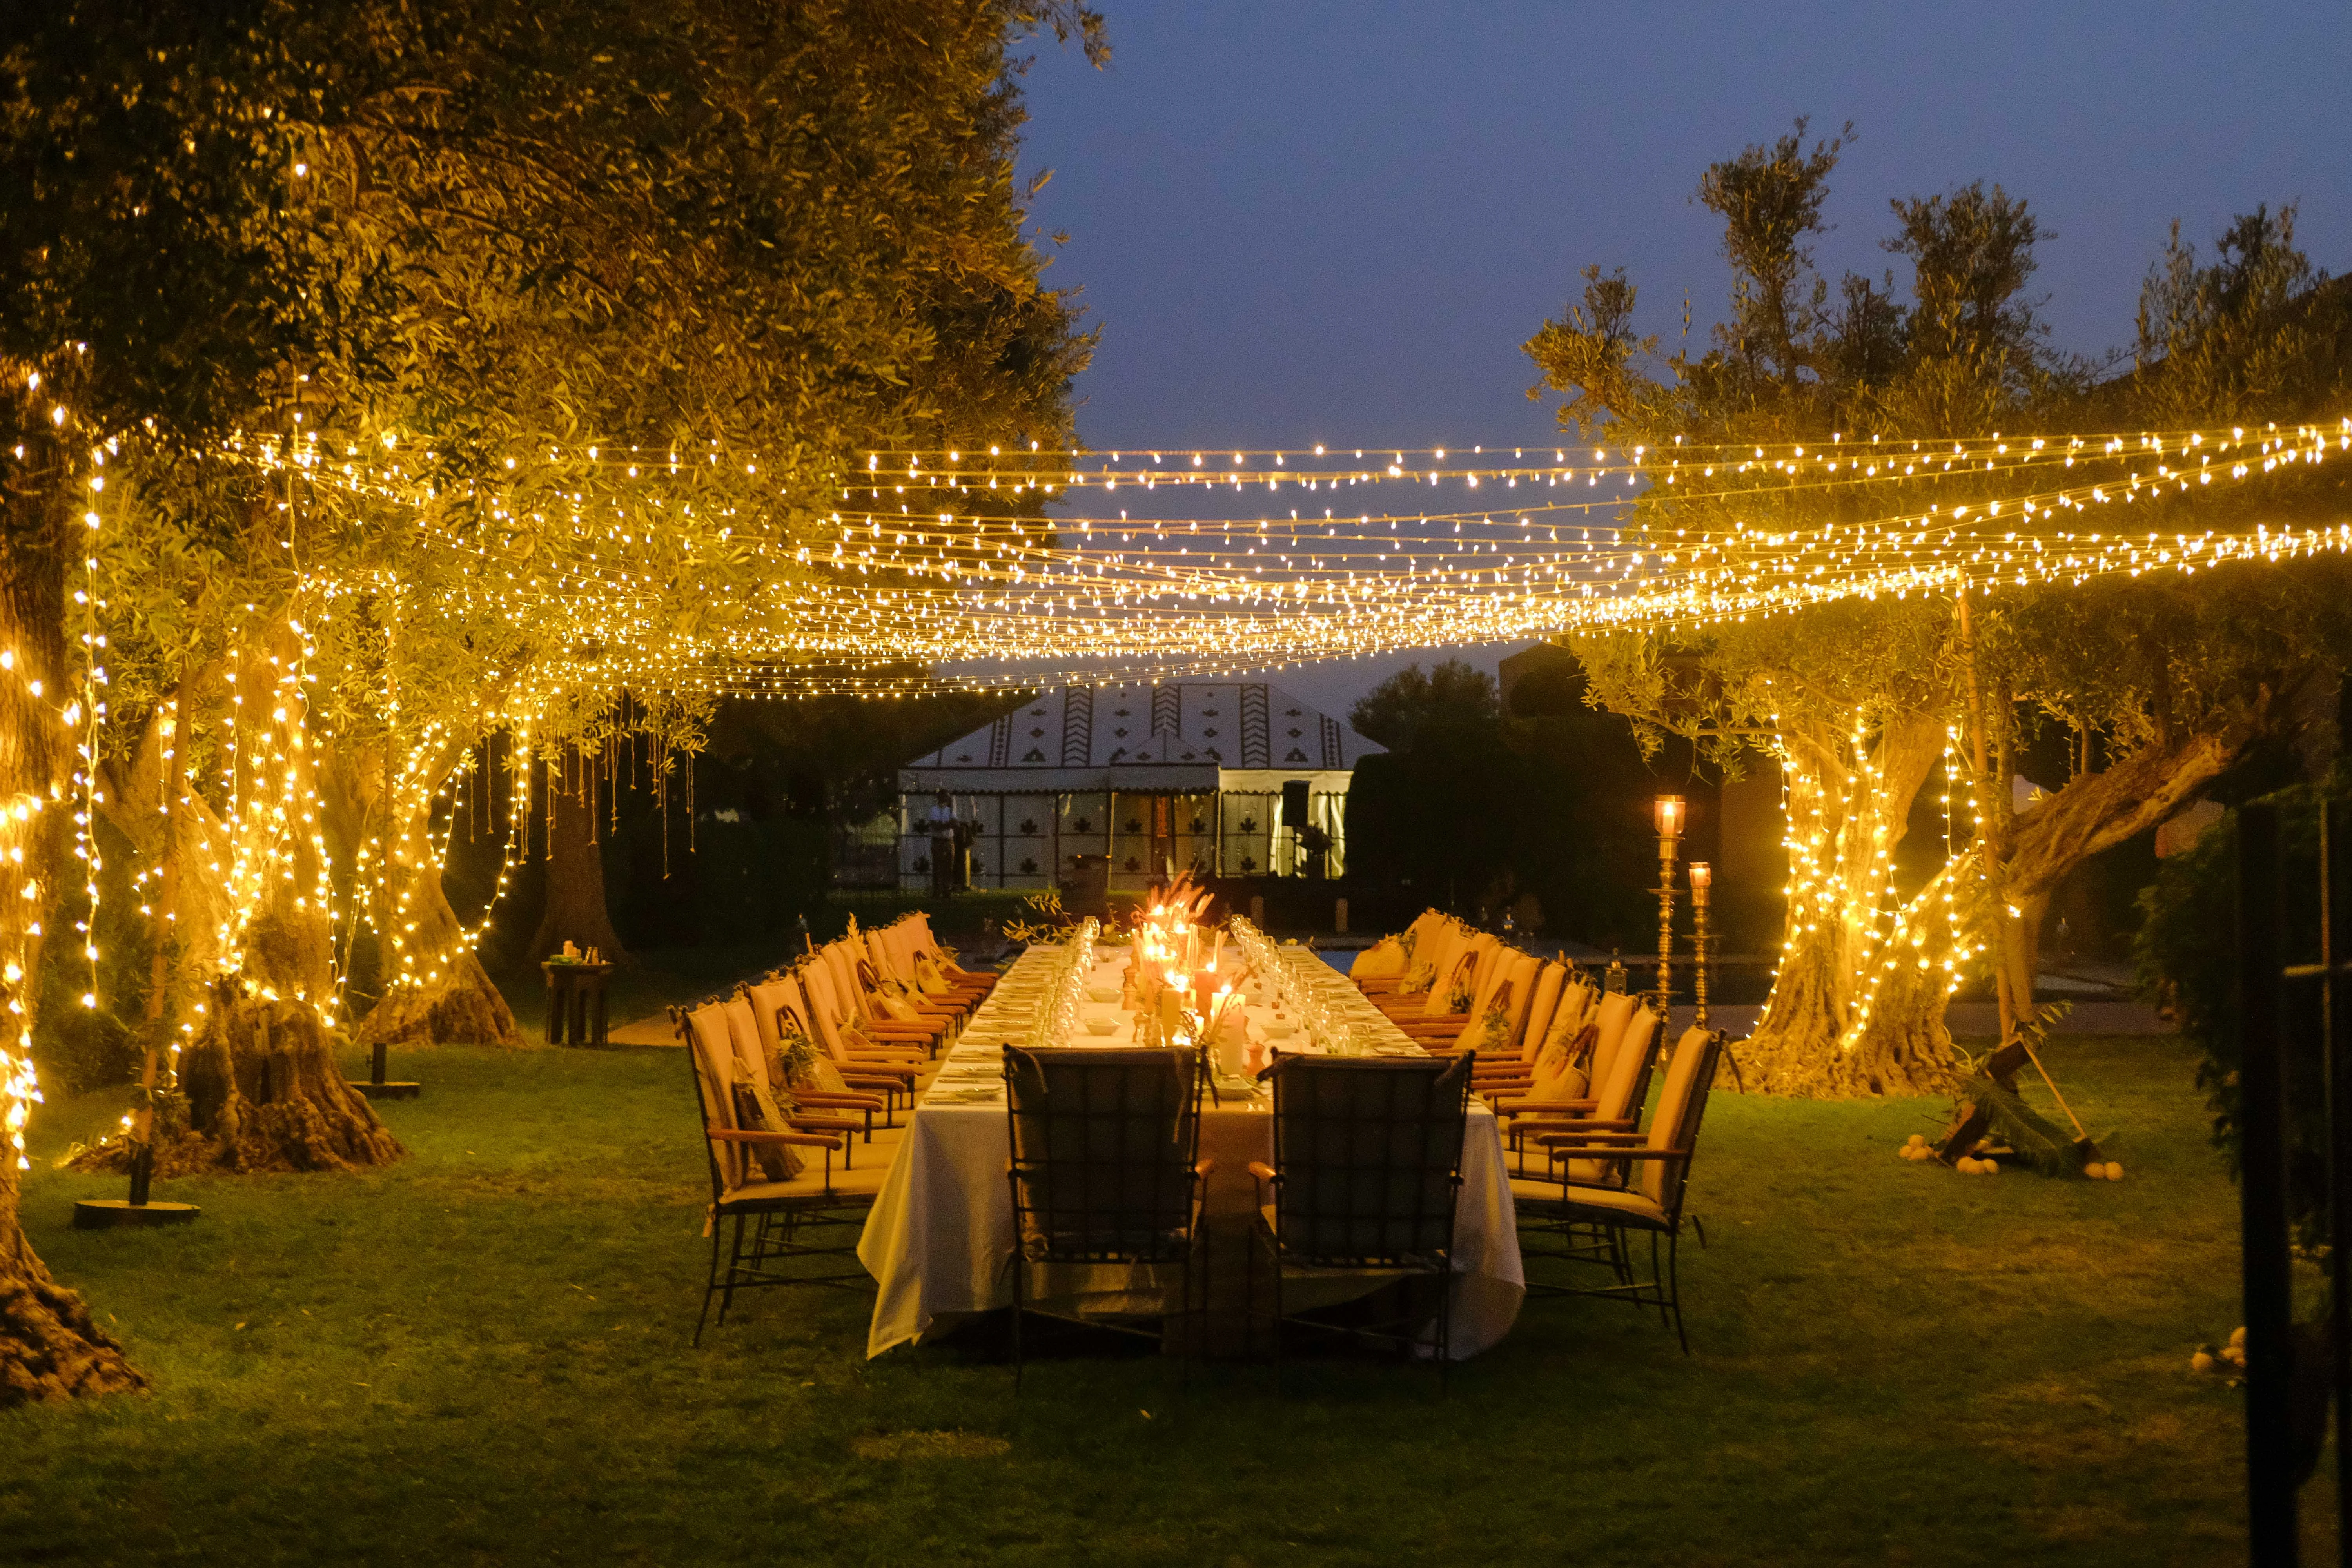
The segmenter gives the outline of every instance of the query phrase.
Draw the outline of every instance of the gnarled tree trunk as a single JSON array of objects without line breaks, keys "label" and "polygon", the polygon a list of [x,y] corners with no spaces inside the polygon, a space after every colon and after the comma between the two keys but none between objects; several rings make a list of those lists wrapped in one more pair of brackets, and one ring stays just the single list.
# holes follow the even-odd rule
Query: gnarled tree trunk
[{"label": "gnarled tree trunk", "polygon": [[[9,895],[0,904],[0,1000],[7,1013],[0,1036],[0,1409],[36,1400],[141,1389],[146,1383],[75,1293],[56,1282],[36,1254],[20,1224],[21,1140],[34,1085],[30,1052],[44,926],[52,910],[71,807],[58,796],[69,776],[68,746],[56,707],[66,679],[64,542],[68,529],[61,502],[73,471],[63,440],[45,439],[49,422],[19,416],[16,429],[37,432],[26,458],[13,468],[0,523],[0,647],[12,652],[11,670],[0,676],[0,854],[9,865]],[[12,370],[8,384],[22,388],[26,379]]]},{"label": "gnarled tree trunk", "polygon": [[187,721],[209,672],[193,671],[182,679],[174,701],[155,710],[130,754],[102,763],[103,787],[99,812],[159,875],[151,901],[160,930],[145,1018],[153,1039],[160,1040],[197,1016],[217,968],[222,928],[232,911],[226,883],[216,868],[227,856],[229,827],[194,788],[185,767]]},{"label": "gnarled tree trunk", "polygon": [[2011,819],[1992,914],[1998,971],[2006,984],[2018,1026],[2032,1022],[2041,925],[2052,896],[2069,874],[2095,856],[2160,824],[2240,757],[2280,704],[2274,700],[2219,731],[2158,741],[2098,772],[2078,773],[2062,789],[2033,803]]},{"label": "gnarled tree trunk", "polygon": [[178,1145],[159,1151],[157,1169],[211,1168],[237,1171],[337,1170],[387,1164],[405,1156],[405,1151],[383,1126],[369,1100],[351,1087],[335,1058],[332,1040],[314,1006],[251,994],[233,977],[222,981],[209,1024],[183,1061],[182,1079],[187,1097],[192,1131]]},{"label": "gnarled tree trunk", "polygon": [[[190,858],[183,872],[217,864],[263,868],[224,950],[213,954],[214,977],[197,1008],[201,1024],[179,1063],[188,1124],[157,1128],[154,1143],[157,1175],[202,1170],[263,1171],[343,1169],[388,1163],[405,1155],[367,1100],[350,1086],[336,1058],[337,1037],[328,1024],[336,999],[332,940],[322,889],[314,762],[305,731],[296,638],[283,630],[266,651],[247,651],[234,680],[243,714],[274,716],[245,724],[237,745],[236,791],[247,804],[221,826],[225,854]],[[88,1152],[83,1168],[122,1168],[129,1148],[118,1141]],[[224,886],[219,895],[235,904],[236,889]]]},{"label": "gnarled tree trunk", "polygon": [[1904,838],[1913,801],[1945,748],[1943,724],[1927,715],[1906,711],[1885,720],[1874,741],[1861,742],[1822,727],[1790,727],[1783,735],[1791,878],[1783,955],[1765,1015],[1738,1054],[1747,1083],[1766,1092],[1822,1098],[1929,1092],[1946,1084],[1953,1051],[1940,1024],[1940,994],[1933,1019],[1917,1026],[1905,1005],[1917,984],[1901,962],[1890,963],[1890,944],[1909,940],[1906,921],[1888,917],[1895,852]]},{"label": "gnarled tree trunk", "polygon": [[356,1038],[359,1045],[415,1043],[520,1046],[522,1037],[507,1002],[475,953],[444,889],[437,867],[412,873],[413,884],[405,910],[407,946],[422,955],[420,973],[413,981],[398,973],[388,977],[383,995],[362,1022]]},{"label": "gnarled tree trunk", "polygon": [[357,1028],[356,1044],[522,1044],[521,1036],[507,1003],[473,951],[469,934],[451,906],[442,882],[443,861],[432,837],[433,794],[464,758],[465,747],[454,746],[432,759],[419,797],[404,802],[394,798],[382,748],[370,748],[347,765],[333,766],[335,788],[329,793],[346,826],[342,837],[355,846],[369,836],[368,823],[381,823],[381,879],[372,911],[383,975],[383,994]]},{"label": "gnarled tree trunk", "polygon": [[[2250,716],[2220,731],[2148,746],[2102,772],[2078,773],[2064,788],[2009,816],[1969,854],[1957,858],[1906,909],[1906,928],[1919,940],[1916,952],[1886,967],[1867,1021],[1856,1024],[1857,1049],[1901,1056],[1917,1050],[1930,1064],[1952,1059],[1943,1019],[1950,972],[1943,966],[1955,952],[1987,953],[2003,1003],[2001,1026],[2004,1042],[2033,1021],[2040,931],[2052,894],[2065,877],[2094,856],[2159,824],[2240,755],[2260,725]],[[1955,930],[1939,931],[1937,907],[1950,891]],[[2008,853],[1990,877],[1982,867],[2002,845]],[[2003,811],[2005,802],[1989,804],[1988,811]]]}]

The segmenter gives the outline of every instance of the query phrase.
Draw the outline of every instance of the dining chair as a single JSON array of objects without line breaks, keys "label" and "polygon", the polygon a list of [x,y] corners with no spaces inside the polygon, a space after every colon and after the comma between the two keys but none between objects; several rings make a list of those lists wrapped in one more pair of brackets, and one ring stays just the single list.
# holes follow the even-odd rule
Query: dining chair
[{"label": "dining chair", "polygon": [[960,983],[977,984],[984,995],[1002,977],[999,972],[968,970],[959,964],[957,952],[940,942],[930,928],[927,912],[917,911],[907,917],[913,926],[916,951],[933,959],[948,977]]},{"label": "dining chair", "polygon": [[1367,995],[1386,994],[1394,992],[1412,967],[1417,954],[1423,954],[1444,918],[1440,911],[1431,909],[1423,911],[1404,931],[1382,939],[1383,942],[1396,942],[1398,950],[1394,972],[1357,973],[1351,965],[1349,978]]},{"label": "dining chair", "polygon": [[[712,1247],[704,1298],[691,1341],[698,1348],[716,1297],[722,1327],[737,1289],[794,1285],[864,1289],[871,1279],[854,1260],[856,1236],[885,1173],[878,1162],[863,1170],[845,1169],[835,1158],[846,1152],[847,1134],[840,1130],[808,1131],[806,1118],[789,1118],[787,1127],[746,1127],[736,1110],[737,1056],[728,1022],[719,1008],[668,1009],[688,1060],[702,1131],[711,1194],[704,1228]],[[823,1152],[785,1179],[772,1179],[753,1157],[761,1149]],[[790,1270],[794,1259],[852,1258],[845,1271],[812,1273]]]},{"label": "dining chair", "polygon": [[840,1015],[878,1041],[920,1044],[927,1055],[935,1056],[953,1026],[951,1020],[910,1008],[905,1017],[887,1012],[877,1004],[865,976],[859,973],[864,947],[856,939],[845,937],[819,949],[816,965],[829,976]]},{"label": "dining chair", "polygon": [[1543,965],[1529,1008],[1510,1050],[1496,1054],[1481,1053],[1473,1090],[1490,1099],[1501,1094],[1526,1095],[1533,1090],[1539,1059],[1556,1026],[1564,1026],[1568,1038],[1572,1038],[1581,1024],[1586,988],[1571,981],[1572,971],[1569,963],[1555,962]]},{"label": "dining chair", "polygon": [[745,984],[742,991],[752,1007],[764,1048],[772,1054],[780,1051],[787,1029],[807,1040],[831,1064],[839,1087],[825,1078],[820,1091],[881,1095],[887,1121],[894,1121],[898,1110],[910,1108],[920,1085],[921,1061],[903,1053],[896,1057],[849,1054],[835,1058],[813,1020],[803,992],[790,973],[773,972]]},{"label": "dining chair", "polygon": [[1522,1098],[1499,1097],[1495,1102],[1496,1112],[1504,1119],[1507,1144],[1515,1155],[1523,1150],[1531,1133],[1578,1130],[1624,1132],[1638,1131],[1656,1058],[1658,1033],[1664,1019],[1645,1004],[1632,1009],[1612,1049],[1607,1048],[1607,1010],[1591,1026],[1599,1042],[1590,1058],[1587,1091],[1580,1095],[1551,1095],[1539,1091]]},{"label": "dining chair", "polygon": [[[1677,1263],[1679,1237],[1685,1216],[1703,1247],[1706,1235],[1697,1215],[1685,1214],[1685,1204],[1696,1146],[1715,1074],[1726,1046],[1724,1034],[1693,1027],[1676,1044],[1647,1133],[1586,1129],[1535,1134],[1548,1160],[1544,1174],[1514,1176],[1510,1183],[1520,1227],[1523,1261],[1606,1265],[1616,1277],[1611,1286],[1576,1287],[1528,1278],[1529,1297],[1591,1296],[1659,1307],[1663,1321],[1671,1321],[1685,1355],[1689,1350],[1680,1301]],[[1649,1237],[1650,1269],[1646,1281],[1634,1275],[1627,1237],[1630,1231]],[[1526,1245],[1530,1236],[1559,1241],[1559,1247],[1535,1248]],[[1587,1239],[1596,1232],[1605,1245],[1597,1248]]]},{"label": "dining chair", "polygon": [[733,1047],[735,1082],[792,1104],[794,1117],[820,1120],[801,1127],[803,1131],[844,1132],[854,1136],[843,1152],[845,1168],[855,1163],[856,1134],[862,1133],[866,1144],[875,1142],[875,1114],[881,1113],[887,1129],[887,1102],[881,1097],[850,1091],[835,1092],[821,1088],[795,1087],[771,1074],[769,1052],[757,1026],[755,1008],[740,985],[734,994],[705,1005],[719,1009]]},{"label": "dining chair", "polygon": [[[1259,1187],[1251,1255],[1250,1321],[1268,1324],[1270,1357],[1278,1388],[1286,1326],[1390,1343],[1408,1354],[1426,1348],[1438,1363],[1442,1384],[1449,1358],[1454,1237],[1474,1052],[1449,1059],[1282,1055],[1263,1075],[1273,1086],[1274,1163],[1252,1162],[1249,1168]],[[1394,1312],[1343,1323],[1323,1321],[1286,1310],[1286,1281],[1349,1276],[1401,1287]],[[1261,1263],[1272,1276],[1272,1310],[1258,1310],[1256,1285]],[[1414,1280],[1435,1281],[1435,1308],[1414,1300]]]},{"label": "dining chair", "polygon": [[1411,986],[1402,984],[1370,998],[1381,1010],[1396,1019],[1426,1016],[1433,996],[1441,991],[1460,952],[1475,933],[1451,916],[1442,918],[1418,943],[1407,974],[1423,976],[1421,983]]},{"label": "dining chair", "polygon": [[808,1003],[812,1020],[819,1028],[821,1043],[839,1061],[855,1056],[898,1061],[919,1066],[931,1060],[938,1036],[929,1026],[868,1018],[861,1013],[851,992],[854,980],[845,986],[840,976],[840,966],[828,959],[828,948],[797,964],[793,973]]},{"label": "dining chair", "polygon": [[[1187,1329],[1186,1364],[1202,1347],[1208,1284],[1205,1251],[1201,1247],[1203,1185],[1212,1163],[1198,1157],[1198,1051],[1189,1048],[1038,1048],[1007,1046],[1003,1051],[1010,1137],[1009,1173],[1015,1226],[1012,1333],[1017,1393],[1024,1365],[1024,1319],[1033,1316],[1163,1340],[1170,1317]],[[1178,1306],[1153,1328],[1044,1307],[1034,1290],[1038,1269],[1056,1265],[1120,1265],[1176,1269]],[[1199,1308],[1192,1304],[1196,1254],[1202,1288]]]},{"label": "dining chair", "polygon": [[964,973],[925,948],[921,928],[913,916],[907,916],[885,929],[883,936],[901,980],[922,988],[934,995],[951,997],[965,1005],[967,1012],[985,999],[992,988],[995,977]]}]

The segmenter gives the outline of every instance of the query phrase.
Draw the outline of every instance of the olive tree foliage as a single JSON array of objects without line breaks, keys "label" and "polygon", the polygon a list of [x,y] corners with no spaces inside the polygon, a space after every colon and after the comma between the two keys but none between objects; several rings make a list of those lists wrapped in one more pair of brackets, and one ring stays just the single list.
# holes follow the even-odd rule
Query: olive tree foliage
[{"label": "olive tree foliage", "polygon": [[[2246,567],[2172,578],[1974,592],[1959,599],[1897,590],[1670,634],[1580,634],[1570,639],[1592,673],[1589,700],[1628,715],[1652,742],[1671,730],[1735,770],[1759,751],[1779,762],[1788,785],[1789,910],[1775,991],[1743,1060],[1771,1091],[1832,1095],[1924,1091],[1942,1087],[1957,1057],[1941,1018],[1952,986],[1990,966],[2008,1029],[2030,1018],[2041,913],[2058,881],[2086,857],[2161,820],[2280,717],[2295,685],[2342,649],[2325,569]],[[1999,497],[1990,481],[1938,458],[1934,440],[2011,430],[2103,429],[2100,419],[2216,418],[2216,400],[2185,372],[2149,363],[2123,382],[2049,352],[2028,289],[2045,233],[2023,200],[1979,184],[1892,204],[1887,251],[1909,262],[1909,289],[1849,274],[1833,289],[1812,271],[1809,247],[1843,138],[1807,145],[1798,132],[1711,168],[1697,198],[1724,217],[1732,307],[1703,352],[1635,333],[1633,282],[1589,267],[1581,297],[1525,346],[1562,403],[1563,426],[1649,452],[1651,485],[1627,508],[1626,526],[1662,548],[1749,530],[1872,531],[1888,517]],[[2313,296],[2309,275],[2272,256],[2273,305],[2189,265],[2158,275],[2168,342],[2210,343],[2224,362],[2246,358],[2245,312]],[[1685,443],[1820,442],[1868,467],[1878,484],[1810,490],[1763,465],[1735,465],[1697,491],[1674,483],[1676,437]],[[2023,724],[2064,722],[2099,735],[2105,763],[2019,813],[2008,782]],[[2224,527],[2234,508],[2330,505],[2325,481],[2228,495],[2148,497],[2137,527]],[[1898,885],[1895,857],[1931,779],[1955,826],[1943,867],[1920,886]],[[2292,319],[2305,396],[2283,398],[2276,417],[2303,412],[2325,359],[2325,333]]]},{"label": "olive tree foliage", "polygon": [[[1022,112],[1010,44],[1043,26],[1102,55],[1099,19],[1066,0],[955,5],[916,0],[750,11],[709,3],[170,4],[125,11],[69,2],[13,16],[0,50],[0,597],[17,668],[52,697],[0,703],[1,789],[26,801],[62,799],[79,743],[103,753],[102,808],[135,825],[151,801],[170,826],[143,835],[181,939],[159,944],[204,975],[231,959],[191,931],[231,931],[245,989],[216,990],[193,1053],[216,1066],[189,1112],[216,1158],[232,1164],[367,1163],[399,1152],[331,1069],[315,1006],[327,927],[331,816],[341,816],[345,877],[368,839],[389,900],[440,903],[430,797],[475,738],[535,722],[541,744],[639,713],[692,729],[680,660],[708,662],[713,631],[773,590],[782,544],[821,532],[833,479],[871,446],[1066,437],[1068,378],[1087,352],[1072,300],[1046,288],[1011,175]],[[12,1160],[0,1194],[0,1400],[126,1385],[136,1376],[21,1242]],[[96,603],[109,676],[102,735],[67,735],[56,694],[84,678],[63,612],[70,574]],[[12,910],[11,953],[30,974],[63,866],[62,811],[31,816],[33,899]],[[244,851],[265,851],[289,877],[223,887]],[[286,812],[237,812],[262,768]],[[94,537],[80,521],[98,479],[110,481]],[[0,1080],[23,1109],[13,1042]]]},{"label": "olive tree foliage", "polygon": [[[313,637],[317,693],[310,714],[331,820],[394,883],[423,874],[416,899],[438,906],[437,858],[424,852],[435,792],[488,729],[530,722],[537,746],[601,746],[623,718],[691,746],[709,700],[663,689],[719,629],[757,614],[793,544],[822,534],[831,479],[867,446],[1067,435],[1066,384],[1086,350],[1070,300],[1044,288],[1010,177],[1021,114],[1004,43],[1041,21],[1099,47],[1099,24],[1075,7],[809,6],[784,22],[729,9],[592,4],[426,13],[358,7],[350,19],[373,48],[310,100],[260,108],[283,132],[286,182],[267,220],[286,232],[303,295],[337,331],[284,356],[273,384],[232,433],[253,468],[248,507],[278,530],[243,532],[250,560]],[[380,885],[370,897],[383,909],[411,891]],[[286,457],[303,467],[278,498]]]}]

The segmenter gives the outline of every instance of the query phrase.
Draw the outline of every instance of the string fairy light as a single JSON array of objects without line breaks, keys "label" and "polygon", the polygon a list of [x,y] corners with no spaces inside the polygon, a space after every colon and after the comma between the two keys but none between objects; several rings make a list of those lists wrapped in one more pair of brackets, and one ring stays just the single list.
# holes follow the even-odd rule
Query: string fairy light
[{"label": "string fairy light", "polygon": [[[2186,529],[2166,506],[2184,496],[2299,476],[2352,447],[2352,423],[1916,439],[1839,432],[1824,443],[1674,439],[1659,445],[1150,448],[1100,453],[1021,444],[875,450],[829,468],[720,447],[601,440],[459,459],[429,433],[397,425],[332,439],[297,415],[293,430],[233,438],[219,457],[288,484],[289,557],[298,580],[275,653],[239,644],[222,741],[223,838],[194,837],[227,892],[218,946],[228,973],[241,973],[257,913],[311,866],[292,900],[348,931],[375,924],[392,989],[439,984],[489,918],[424,946],[415,942],[415,894],[446,865],[453,817],[434,825],[474,769],[470,742],[497,730],[558,740],[578,694],[622,692],[702,709],[722,698],[863,698],[1222,676],[1415,647],[1549,638],[1580,630],[1691,630],[1855,598],[1948,595],[2352,552],[2352,525]],[[532,651],[471,711],[411,714],[390,681],[381,694],[391,779],[383,838],[359,850],[349,909],[337,902],[305,734],[314,635],[359,581],[291,562],[295,495],[356,517],[394,518],[431,555],[433,585],[379,571],[371,586],[401,597],[410,618],[489,628]],[[1867,973],[1859,1017],[1898,964],[1964,963],[1953,899],[1973,849],[1951,852],[1928,904],[1897,900],[1888,845],[1856,846],[1851,865],[1791,826],[1791,908],[1856,922]],[[88,554],[79,795],[89,893],[97,898],[97,744],[105,686],[95,549]],[[529,739],[510,751],[513,805],[493,909],[507,887],[530,808]],[[1848,793],[1874,776],[1867,736],[1849,737]],[[1265,500],[1258,514],[1170,515],[1237,496]],[[1832,788],[1784,754],[1784,790]],[[331,994],[306,998],[331,1018],[342,1004],[341,966]]]}]

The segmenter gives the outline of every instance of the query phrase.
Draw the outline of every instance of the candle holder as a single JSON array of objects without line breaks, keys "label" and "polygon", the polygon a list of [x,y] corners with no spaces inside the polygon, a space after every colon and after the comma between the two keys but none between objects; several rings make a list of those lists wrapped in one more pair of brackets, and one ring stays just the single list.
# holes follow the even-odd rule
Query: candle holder
[{"label": "candle holder", "polygon": [[1711,868],[1708,863],[1694,862],[1688,866],[1687,873],[1693,909],[1695,968],[1694,972],[1695,1023],[1703,1029],[1707,1022],[1708,963],[1710,938],[1708,912],[1711,884]]},{"label": "candle holder", "polygon": [[1672,1003],[1673,919],[1675,900],[1675,869],[1678,855],[1678,843],[1685,823],[1685,800],[1680,795],[1656,796],[1654,814],[1659,844],[1659,926],[1658,962],[1654,994],[1656,1006],[1663,1018]]}]

